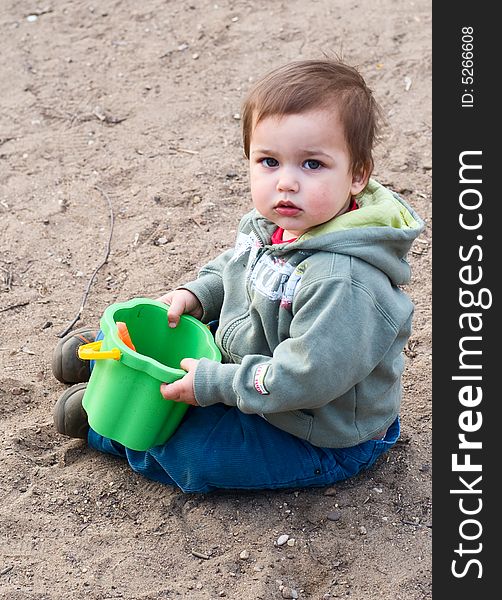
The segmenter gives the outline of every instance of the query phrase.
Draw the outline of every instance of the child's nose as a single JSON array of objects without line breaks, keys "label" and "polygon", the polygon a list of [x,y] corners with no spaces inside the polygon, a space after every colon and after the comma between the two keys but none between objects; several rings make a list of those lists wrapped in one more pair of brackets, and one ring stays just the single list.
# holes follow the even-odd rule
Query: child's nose
[{"label": "child's nose", "polygon": [[293,171],[289,169],[283,169],[279,174],[279,178],[277,182],[277,192],[299,192],[299,183]]}]

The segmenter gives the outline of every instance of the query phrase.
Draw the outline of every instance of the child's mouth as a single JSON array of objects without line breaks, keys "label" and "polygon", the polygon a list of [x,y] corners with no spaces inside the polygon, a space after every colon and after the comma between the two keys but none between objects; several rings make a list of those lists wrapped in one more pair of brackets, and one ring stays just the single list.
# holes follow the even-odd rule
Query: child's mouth
[{"label": "child's mouth", "polygon": [[292,202],[286,201],[281,201],[274,207],[274,211],[278,214],[282,216],[291,217],[298,215],[302,210],[296,206]]}]

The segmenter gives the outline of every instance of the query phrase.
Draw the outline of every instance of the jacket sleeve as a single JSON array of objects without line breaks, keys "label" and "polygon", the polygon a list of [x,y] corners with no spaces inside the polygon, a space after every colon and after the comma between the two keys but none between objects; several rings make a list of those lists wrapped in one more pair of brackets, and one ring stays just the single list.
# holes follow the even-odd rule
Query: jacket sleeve
[{"label": "jacket sleeve", "polygon": [[206,323],[219,317],[224,298],[223,277],[223,271],[226,265],[233,255],[233,248],[224,252],[203,267],[201,269],[196,280],[195,280],[179,287],[190,291],[200,300],[203,310],[203,314],[201,320]]},{"label": "jacket sleeve", "polygon": [[[235,247],[232,247],[221,254],[200,269],[197,279],[181,286],[179,288],[187,289],[197,296],[203,308],[203,314],[201,320],[206,323],[219,318],[220,313],[224,297],[223,274],[224,269],[235,253]],[[247,226],[251,218],[251,212],[243,216],[240,221],[238,230],[240,231]]]},{"label": "jacket sleeve", "polygon": [[375,368],[392,345],[399,333],[399,327],[379,305],[370,290],[346,277],[335,278],[330,277],[301,286],[293,306],[294,315],[290,328],[291,336],[276,347],[272,356],[246,355],[240,364],[220,364],[204,359],[199,362],[195,374],[195,396],[200,405],[205,406],[220,402],[238,407],[242,412],[262,414],[320,407],[332,401],[360,382]]}]

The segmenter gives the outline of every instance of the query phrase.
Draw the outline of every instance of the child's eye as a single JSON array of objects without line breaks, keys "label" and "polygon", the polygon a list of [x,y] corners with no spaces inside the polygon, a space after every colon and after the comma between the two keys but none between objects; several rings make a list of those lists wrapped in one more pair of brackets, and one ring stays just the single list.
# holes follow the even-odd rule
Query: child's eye
[{"label": "child's eye", "polygon": [[303,166],[307,169],[312,170],[316,170],[322,167],[322,163],[314,159],[307,159],[303,164]]},{"label": "child's eye", "polygon": [[269,157],[265,157],[260,161],[265,167],[272,168],[277,167],[279,164],[277,160],[273,158]]}]

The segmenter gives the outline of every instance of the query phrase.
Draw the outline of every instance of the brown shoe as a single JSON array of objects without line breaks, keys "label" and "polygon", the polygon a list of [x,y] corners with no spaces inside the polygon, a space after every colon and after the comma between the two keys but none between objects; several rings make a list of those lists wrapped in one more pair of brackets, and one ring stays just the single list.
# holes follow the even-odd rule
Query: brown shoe
[{"label": "brown shoe", "polygon": [[59,340],[53,352],[52,361],[52,371],[57,380],[63,383],[78,383],[88,381],[90,376],[90,362],[81,360],[78,355],[78,348],[82,345],[94,342],[98,331],[92,330],[87,327],[69,333]]},{"label": "brown shoe", "polygon": [[87,439],[87,435],[89,427],[87,414],[83,408],[82,403],[83,397],[88,383],[79,383],[67,389],[59,398],[54,406],[53,413],[54,423],[58,432],[73,438]]}]

